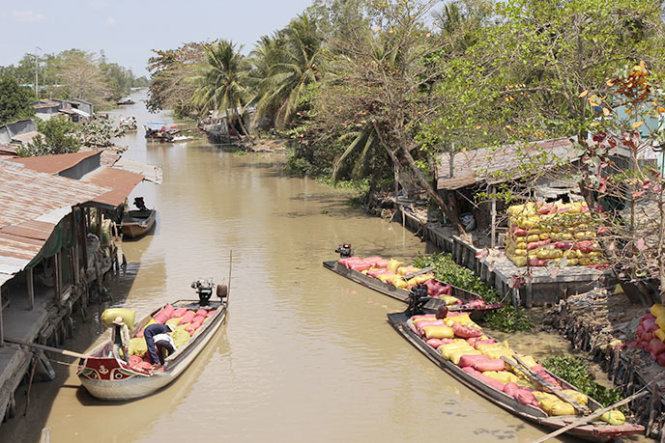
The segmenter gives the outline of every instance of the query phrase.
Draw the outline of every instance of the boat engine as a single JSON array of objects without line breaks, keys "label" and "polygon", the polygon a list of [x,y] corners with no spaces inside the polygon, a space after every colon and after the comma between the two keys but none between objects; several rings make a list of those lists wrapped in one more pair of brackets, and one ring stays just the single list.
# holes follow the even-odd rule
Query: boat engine
[{"label": "boat engine", "polygon": [[191,287],[196,290],[199,298],[199,302],[200,306],[208,306],[210,298],[212,297],[214,285],[213,279],[200,279],[192,283]]},{"label": "boat engine", "polygon": [[348,258],[352,256],[352,248],[351,244],[343,244],[338,246],[335,250],[336,253],[339,253],[341,259],[342,258]]},{"label": "boat engine", "polygon": [[428,289],[426,285],[417,285],[411,289],[409,294],[408,305],[406,312],[411,316],[416,315],[420,315],[424,313],[424,308],[427,303],[430,299],[428,295]]}]

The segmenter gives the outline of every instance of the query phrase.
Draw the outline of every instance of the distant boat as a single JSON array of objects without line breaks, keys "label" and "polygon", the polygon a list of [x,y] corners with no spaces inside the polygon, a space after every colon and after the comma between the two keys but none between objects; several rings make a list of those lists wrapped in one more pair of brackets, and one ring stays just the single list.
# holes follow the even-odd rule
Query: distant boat
[{"label": "distant boat", "polygon": [[146,210],[132,210],[125,213],[121,222],[121,229],[124,237],[127,238],[133,239],[141,237],[148,233],[154,226],[156,221],[156,209],[148,209]]},{"label": "distant boat", "polygon": [[118,105],[122,106],[123,105],[132,105],[136,102],[128,98],[122,101],[118,101],[117,104]]}]

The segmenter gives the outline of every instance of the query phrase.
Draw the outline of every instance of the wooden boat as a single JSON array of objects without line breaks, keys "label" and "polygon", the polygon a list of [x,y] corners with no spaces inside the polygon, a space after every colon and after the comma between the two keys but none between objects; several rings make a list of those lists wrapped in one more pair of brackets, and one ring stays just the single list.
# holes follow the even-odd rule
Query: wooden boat
[{"label": "wooden boat", "polygon": [[[405,303],[409,302],[409,291],[397,288],[380,280],[366,275],[360,272],[350,269],[336,261],[324,261],[323,266],[328,269],[359,284]],[[477,319],[489,312],[499,309],[502,305],[499,303],[486,304],[483,306],[476,306],[470,307],[466,303],[476,300],[483,300],[482,296],[451,285],[452,289],[452,295],[464,302],[460,305],[452,305],[447,308],[452,311],[463,311],[472,312],[472,317]],[[425,307],[429,310],[435,310],[444,303],[440,300],[433,299]]]},{"label": "wooden boat", "polygon": [[[90,394],[99,399],[120,401],[140,398],[151,394],[173,382],[191,364],[219,330],[225,318],[228,304],[228,297],[218,301],[209,301],[207,308],[215,309],[216,313],[206,319],[202,326],[198,329],[187,344],[165,359],[164,365],[150,373],[132,369],[123,361],[114,357],[112,353],[113,344],[109,339],[91,352],[91,356],[85,359],[81,359],[77,373],[83,385]],[[181,300],[170,304],[175,308],[184,308],[197,310],[202,307],[199,301],[193,300]],[[142,329],[159,310],[159,308],[139,322],[131,335]]]},{"label": "wooden boat", "polygon": [[[452,362],[442,357],[434,348],[430,346],[408,326],[409,316],[405,313],[388,314],[388,322],[395,330],[445,372],[470,389],[498,406],[523,419],[552,430],[558,429],[568,425],[579,418],[578,416],[548,416],[542,409],[520,403],[512,397],[494,388],[471,376]],[[589,441],[608,441],[625,436],[640,434],[644,432],[643,426],[626,422],[622,425],[616,426],[610,425],[603,422],[598,421],[571,429],[565,433]],[[572,385],[550,373],[561,385],[565,389],[576,389]],[[594,410],[603,407],[597,402],[589,397],[589,407]]]},{"label": "wooden boat", "polygon": [[142,236],[149,232],[154,227],[156,220],[156,209],[149,209],[147,210],[135,210],[127,211],[123,216],[121,224],[121,230],[124,237],[134,239]]},{"label": "wooden boat", "polygon": [[121,106],[130,105],[134,105],[135,103],[136,102],[129,98],[117,102],[117,105]]}]

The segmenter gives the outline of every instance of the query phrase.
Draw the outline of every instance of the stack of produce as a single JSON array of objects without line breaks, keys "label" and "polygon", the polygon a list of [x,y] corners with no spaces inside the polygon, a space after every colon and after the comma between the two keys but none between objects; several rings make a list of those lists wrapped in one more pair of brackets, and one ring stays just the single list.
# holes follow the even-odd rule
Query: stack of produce
[{"label": "stack of produce", "polygon": [[646,314],[641,318],[636,331],[636,340],[632,343],[634,346],[649,352],[653,359],[661,366],[665,367],[665,307],[661,304],[654,304]]},{"label": "stack of produce", "polygon": [[395,259],[386,260],[380,257],[369,257],[365,258],[357,257],[339,259],[339,263],[347,268],[377,279],[400,289],[409,290],[418,285],[425,284],[428,289],[428,296],[442,299],[448,305],[462,304],[462,301],[452,295],[452,287],[435,279],[433,273],[427,273],[415,276],[407,280],[406,276],[419,272],[421,269],[409,265],[405,265],[401,262]]},{"label": "stack of produce", "polygon": [[554,263],[569,266],[602,265],[604,261],[600,248],[596,240],[597,234],[603,231],[594,224],[586,203],[581,202],[565,203],[560,202],[550,203],[535,203],[531,202],[523,205],[515,205],[508,208],[509,231],[506,240],[506,256],[518,267],[528,266],[539,267]]},{"label": "stack of produce", "polygon": [[[434,314],[412,316],[407,322],[410,329],[421,337],[444,358],[452,362],[469,375],[524,405],[539,408],[549,416],[576,415],[573,405],[550,393],[544,391],[540,385],[536,385],[521,371],[505,363],[504,357],[514,360],[516,355],[507,342],[499,343],[485,335],[481,327],[472,321],[468,313],[457,313],[449,311],[444,319],[437,319]],[[564,389],[532,356],[518,356],[529,369],[552,387],[559,390],[568,398],[581,405],[586,405],[588,401],[587,395],[571,389]],[[614,410],[600,416],[601,420],[612,425],[622,425],[626,420],[620,411]]]},{"label": "stack of produce", "polygon": [[173,331],[172,336],[177,349],[184,346],[204,323],[206,319],[212,316],[217,312],[213,309],[207,310],[206,309],[190,310],[183,308],[175,308],[169,304],[164,307],[147,322],[143,328],[136,332],[135,337],[130,340],[129,347],[129,354],[143,358],[147,358],[147,347],[144,337],[144,329],[151,324],[158,323],[169,325]]}]

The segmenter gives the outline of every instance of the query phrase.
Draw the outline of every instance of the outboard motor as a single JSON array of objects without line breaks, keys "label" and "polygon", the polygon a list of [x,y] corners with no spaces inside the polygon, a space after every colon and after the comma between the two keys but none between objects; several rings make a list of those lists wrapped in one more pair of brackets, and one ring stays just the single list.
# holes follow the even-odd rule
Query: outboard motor
[{"label": "outboard motor", "polygon": [[339,253],[341,259],[342,258],[347,258],[351,257],[353,252],[351,244],[343,244],[338,246],[335,250],[336,253]]},{"label": "outboard motor", "polygon": [[427,286],[422,284],[416,286],[411,289],[409,296],[408,302],[408,306],[405,312],[409,314],[409,316],[420,315],[424,314],[424,308],[427,303],[430,299],[428,295],[428,290]]},{"label": "outboard motor", "polygon": [[142,211],[147,211],[147,208],[145,204],[144,199],[143,197],[137,197],[135,198],[134,199],[134,204],[136,208]]},{"label": "outboard motor", "polygon": [[204,279],[200,279],[192,283],[191,287],[197,291],[199,299],[200,306],[208,306],[210,298],[212,297],[214,285],[213,279],[209,279],[205,280]]}]

